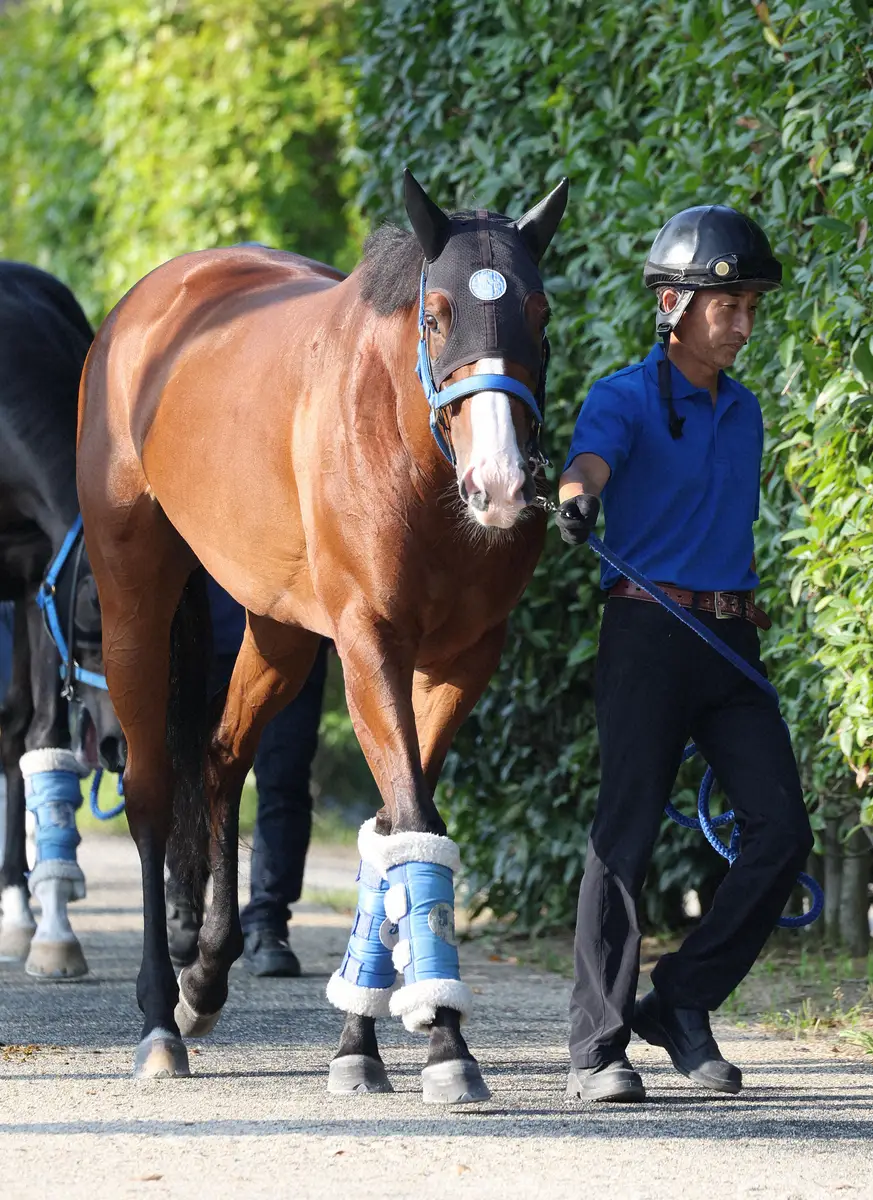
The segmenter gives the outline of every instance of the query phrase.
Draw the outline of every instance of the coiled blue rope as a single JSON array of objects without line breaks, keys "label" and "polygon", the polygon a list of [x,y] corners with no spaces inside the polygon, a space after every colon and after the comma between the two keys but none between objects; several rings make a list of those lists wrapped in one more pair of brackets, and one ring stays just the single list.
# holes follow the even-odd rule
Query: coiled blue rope
[{"label": "coiled blue rope", "polygon": [[[608,549],[598,537],[591,535],[587,542],[602,559],[643,590],[714,649],[771,698],[778,708],[778,693],[770,682],[687,610],[681,607],[654,584]],[[732,809],[713,818],[710,813],[710,801],[714,780],[713,769],[708,766],[698,793],[698,818],[687,817],[669,803],[664,810],[670,818],[682,827],[702,830],[709,844],[732,865],[739,853],[740,831]],[[802,927],[812,924],[824,909],[824,893],[819,883],[806,873],[799,873],[798,882],[811,893],[810,909],[802,915],[782,917],[777,923],[783,927]],[[715,829],[733,823],[733,828],[729,844],[722,841]],[[682,762],[686,761],[697,753],[696,745],[690,744],[685,750]]]},{"label": "coiled blue rope", "polygon": [[101,821],[107,821],[117,816],[124,811],[125,803],[123,796],[123,787],[122,776],[118,775],[117,786],[117,794],[122,797],[121,801],[115,806],[108,810],[102,810],[99,806],[99,789],[104,772],[101,767],[94,770],[90,791],[90,811],[95,818]]}]

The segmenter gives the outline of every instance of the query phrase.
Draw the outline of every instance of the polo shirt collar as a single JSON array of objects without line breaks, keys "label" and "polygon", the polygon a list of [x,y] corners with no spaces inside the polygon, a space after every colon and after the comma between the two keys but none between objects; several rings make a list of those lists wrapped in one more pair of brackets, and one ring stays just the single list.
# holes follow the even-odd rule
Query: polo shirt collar
[{"label": "polo shirt collar", "polygon": [[[670,364],[673,399],[685,399],[701,394],[705,389],[695,387],[671,361]],[[664,359],[664,351],[662,343],[656,343],[644,360],[644,368],[657,388],[658,384],[658,363]],[[718,376],[718,392],[720,396],[731,397],[732,390],[730,377],[720,370]]]}]

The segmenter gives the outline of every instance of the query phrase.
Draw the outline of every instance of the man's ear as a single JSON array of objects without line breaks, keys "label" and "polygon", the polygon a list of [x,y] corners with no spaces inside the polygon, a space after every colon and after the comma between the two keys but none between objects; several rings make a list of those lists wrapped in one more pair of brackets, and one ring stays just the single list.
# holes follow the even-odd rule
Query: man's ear
[{"label": "man's ear", "polygon": [[659,306],[663,312],[668,313],[674,309],[680,298],[680,293],[677,289],[670,287],[664,287],[659,294]]}]

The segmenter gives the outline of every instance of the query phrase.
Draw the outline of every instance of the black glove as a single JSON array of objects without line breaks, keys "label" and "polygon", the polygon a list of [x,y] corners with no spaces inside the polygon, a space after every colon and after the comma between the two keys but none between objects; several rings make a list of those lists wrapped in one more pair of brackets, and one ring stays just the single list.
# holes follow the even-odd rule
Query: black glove
[{"label": "black glove", "polygon": [[581,494],[566,501],[558,508],[555,519],[562,538],[567,544],[580,545],[586,542],[589,536],[594,529],[600,509],[600,501],[596,496]]}]

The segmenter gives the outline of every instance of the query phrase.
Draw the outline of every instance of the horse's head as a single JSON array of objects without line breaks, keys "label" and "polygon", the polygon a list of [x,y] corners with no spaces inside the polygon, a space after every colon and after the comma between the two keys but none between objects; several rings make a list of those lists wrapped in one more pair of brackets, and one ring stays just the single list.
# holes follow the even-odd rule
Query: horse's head
[{"label": "horse's head", "polygon": [[406,209],[426,261],[421,282],[419,325],[419,376],[431,407],[433,431],[442,450],[454,465],[460,496],[477,522],[484,527],[510,528],[535,496],[534,474],[542,462],[538,441],[544,401],[548,343],[544,334],[549,312],[538,265],[564,213],[568,195],[567,179],[518,221],[487,211],[447,215],[434,203],[407,170],[405,177]]}]

